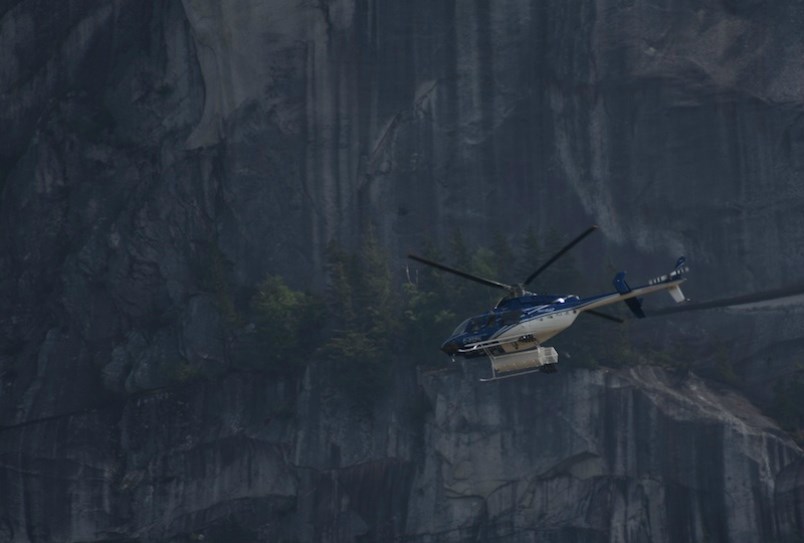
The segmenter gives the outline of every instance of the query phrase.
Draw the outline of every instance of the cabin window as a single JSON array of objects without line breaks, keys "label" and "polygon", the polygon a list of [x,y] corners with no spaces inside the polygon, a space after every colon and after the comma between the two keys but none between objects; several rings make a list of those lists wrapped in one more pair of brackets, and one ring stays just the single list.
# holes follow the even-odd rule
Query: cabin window
[{"label": "cabin window", "polygon": [[516,310],[506,312],[501,315],[502,324],[505,325],[515,324],[519,322],[521,315],[522,311],[518,309]]},{"label": "cabin window", "polygon": [[[496,326],[496,315],[487,315],[478,317],[468,320],[463,332],[468,333],[476,333],[486,328]],[[457,333],[460,327],[456,332]]]},{"label": "cabin window", "polygon": [[452,334],[452,336],[455,336],[464,333],[468,328],[468,324],[470,319],[465,319],[467,320],[462,321],[455,329]]},{"label": "cabin window", "polygon": [[466,333],[474,333],[478,331],[483,328],[486,321],[485,317],[479,317],[470,320],[466,329]]}]

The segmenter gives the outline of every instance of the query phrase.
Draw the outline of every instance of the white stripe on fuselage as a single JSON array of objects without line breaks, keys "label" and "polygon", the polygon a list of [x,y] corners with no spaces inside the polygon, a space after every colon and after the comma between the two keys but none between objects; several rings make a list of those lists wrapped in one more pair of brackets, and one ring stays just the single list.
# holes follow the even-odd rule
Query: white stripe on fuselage
[{"label": "white stripe on fuselage", "polygon": [[579,313],[579,309],[577,307],[559,310],[543,314],[536,314],[536,316],[511,327],[506,330],[501,330],[499,334],[495,335],[492,339],[499,340],[503,340],[510,337],[516,338],[531,335],[535,338],[537,342],[542,343],[546,341],[572,325]]}]

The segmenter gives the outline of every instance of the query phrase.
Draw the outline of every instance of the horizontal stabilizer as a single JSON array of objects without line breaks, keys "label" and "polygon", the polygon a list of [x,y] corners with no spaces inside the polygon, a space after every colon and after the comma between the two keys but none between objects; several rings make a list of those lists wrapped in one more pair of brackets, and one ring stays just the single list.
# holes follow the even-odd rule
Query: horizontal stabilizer
[{"label": "horizontal stabilizer", "polygon": [[642,309],[641,304],[642,306],[642,300],[637,298],[631,298],[624,301],[635,316],[639,318],[645,318],[645,314]]},{"label": "horizontal stabilizer", "polygon": [[[619,272],[615,277],[613,281],[614,286],[620,294],[628,294],[632,290],[625,280],[625,272]],[[624,300],[624,301],[633,314],[639,318],[644,318],[645,314],[641,307],[641,299],[635,298],[631,298]]]},{"label": "horizontal stabilizer", "polygon": [[613,281],[613,285],[620,294],[627,294],[632,290],[625,280],[625,272],[618,272]]}]

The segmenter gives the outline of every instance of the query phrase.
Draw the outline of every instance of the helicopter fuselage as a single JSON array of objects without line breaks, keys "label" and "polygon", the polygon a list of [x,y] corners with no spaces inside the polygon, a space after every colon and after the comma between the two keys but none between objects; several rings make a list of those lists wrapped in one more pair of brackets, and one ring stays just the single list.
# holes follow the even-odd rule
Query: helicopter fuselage
[{"label": "helicopter fuselage", "polygon": [[450,337],[440,348],[447,354],[463,356],[469,358],[485,355],[482,348],[471,348],[475,345],[482,345],[489,341],[503,338],[519,338],[520,342],[514,342],[503,346],[493,345],[508,352],[531,348],[548,340],[573,324],[578,315],[576,308],[580,300],[578,296],[542,295],[527,294],[520,297],[509,298],[501,300],[494,309],[466,320],[458,326]]},{"label": "helicopter fuselage", "polygon": [[464,321],[442,345],[441,350],[450,356],[477,357],[492,353],[499,356],[535,348],[571,326],[582,312],[619,302],[633,302],[628,306],[639,316],[641,312],[636,297],[662,290],[669,290],[678,301],[683,301],[679,286],[685,280],[680,269],[673,273],[656,279],[645,285],[632,289],[624,282],[624,274],[618,274],[614,281],[619,291],[583,298],[573,295],[540,295],[528,293],[522,296],[512,297],[501,300],[494,309]]}]

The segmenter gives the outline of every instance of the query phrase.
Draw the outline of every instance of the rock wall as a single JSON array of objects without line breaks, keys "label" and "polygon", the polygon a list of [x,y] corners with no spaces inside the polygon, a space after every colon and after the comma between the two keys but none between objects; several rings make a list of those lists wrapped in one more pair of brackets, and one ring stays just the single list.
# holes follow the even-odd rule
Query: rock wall
[{"label": "rock wall", "polygon": [[[767,422],[729,395],[701,396],[697,380],[675,385],[652,371],[575,373],[477,388],[471,379],[427,377],[421,397],[408,370],[392,399],[370,417],[359,418],[329,393],[323,369],[311,371],[302,390],[242,371],[259,360],[246,324],[234,318],[265,273],[281,273],[298,288],[323,286],[323,249],[332,238],[352,247],[370,222],[394,258],[428,242],[442,242],[458,227],[472,244],[489,243],[498,232],[519,243],[527,229],[575,232],[596,221],[604,235],[577,254],[580,262],[597,271],[616,261],[637,275],[656,273],[684,252],[697,273],[687,292],[698,299],[797,281],[804,259],[802,213],[804,8],[797,2],[732,1],[663,5],[639,0],[384,2],[362,0],[42,2],[0,1],[0,436],[0,541],[186,540],[194,537],[318,541],[403,537],[413,540],[695,540],[750,541],[752,534],[783,539],[801,532],[801,452]],[[801,307],[765,307],[642,327],[645,341],[689,347],[690,364],[707,365],[720,345],[757,399],[794,374],[802,343]],[[199,374],[220,378],[222,384],[173,387]],[[548,422],[529,426],[534,401]],[[608,278],[589,273],[590,289],[604,288]]]},{"label": "rock wall", "polygon": [[487,385],[471,370],[420,374],[418,393],[413,372],[401,370],[395,391],[370,414],[357,411],[326,383],[326,371],[313,369],[299,390],[261,375],[234,374],[216,383],[188,385],[49,420],[3,429],[0,507],[2,541],[412,541],[422,542],[497,541],[796,541],[802,531],[802,452],[744,399],[730,392],[714,390],[693,376],[675,376],[647,367],[616,372],[576,370],[547,377],[536,375]]}]

